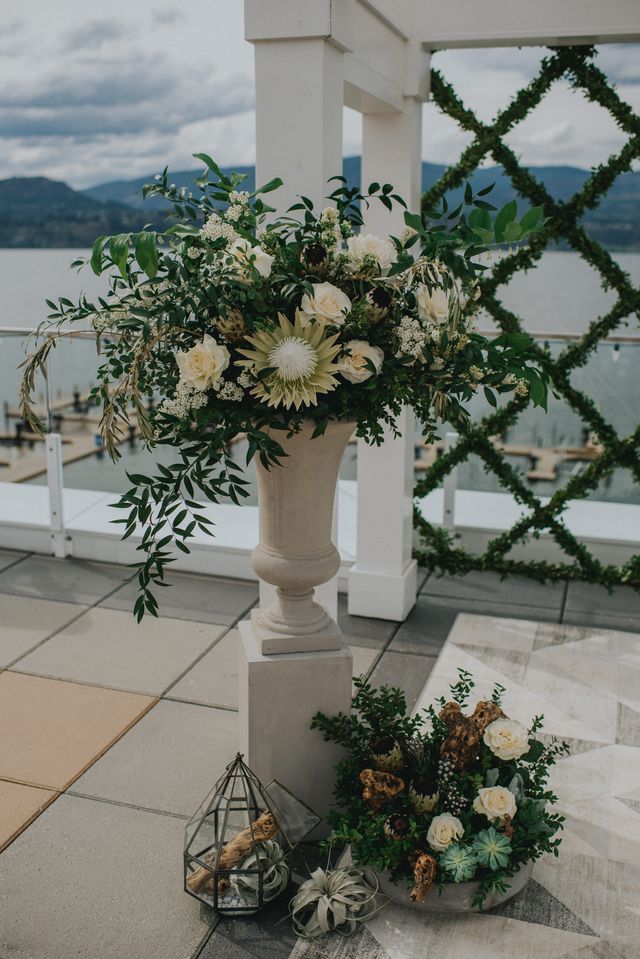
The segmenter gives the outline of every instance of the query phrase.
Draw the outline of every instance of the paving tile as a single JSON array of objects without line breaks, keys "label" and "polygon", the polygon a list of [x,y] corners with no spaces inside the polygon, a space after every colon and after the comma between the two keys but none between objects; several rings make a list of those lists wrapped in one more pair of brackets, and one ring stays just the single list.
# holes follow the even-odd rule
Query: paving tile
[{"label": "paving tile", "polygon": [[10,566],[29,555],[28,553],[24,552],[1,549],[0,552],[0,571]]},{"label": "paving tile", "polygon": [[154,700],[145,696],[4,671],[0,675],[0,777],[58,790],[63,789],[153,704]]},{"label": "paving tile", "polygon": [[445,575],[441,577],[432,574],[421,591],[426,595],[438,597],[449,597],[466,600],[477,599],[486,603],[548,607],[561,608],[564,596],[565,582],[560,582],[543,584],[524,577],[513,576],[502,579],[498,573],[474,571],[462,576]]},{"label": "paving tile", "polygon": [[353,658],[353,676],[359,677],[367,674],[370,670],[374,662],[379,654],[379,650],[369,648],[355,645],[350,646]]},{"label": "paving tile", "polygon": [[640,631],[640,592],[628,587],[618,587],[610,593],[603,587],[598,585],[578,582],[570,582],[568,589],[564,615],[576,613],[584,615],[590,614],[603,619],[607,616],[634,619]]},{"label": "paving tile", "polygon": [[408,708],[412,709],[424,687],[436,661],[437,657],[404,653],[385,652],[372,673],[371,682],[376,686],[385,686],[398,687],[404,692],[407,702]]},{"label": "paving tile", "polygon": [[174,685],[166,692],[168,697],[209,705],[238,709],[238,630],[231,630]]},{"label": "paving tile", "polygon": [[103,598],[131,575],[131,570],[124,566],[96,563],[73,559],[57,559],[43,556],[31,555],[20,563],[0,572],[0,593],[8,593],[18,595],[91,605]]},{"label": "paving tile", "polygon": [[15,959],[154,959],[190,959],[214,921],[213,912],[201,909],[197,901],[183,892],[182,883],[183,820],[116,805],[65,795],[52,804],[3,854],[0,875],[0,956]]},{"label": "paving tile", "polygon": [[422,594],[418,599],[416,605],[405,621],[400,627],[388,647],[390,651],[420,653],[433,656],[439,652],[459,612],[475,613],[487,616],[557,622],[561,612],[553,606],[547,607],[512,605],[500,601],[484,602],[475,599],[441,598]]},{"label": "paving tile", "polygon": [[444,601],[421,595],[413,609],[403,624],[401,624],[390,643],[388,649],[395,652],[413,652],[432,656],[437,654],[442,646],[455,620],[458,610],[452,602]]},{"label": "paving tile", "polygon": [[[215,623],[232,624],[248,610],[258,599],[258,586],[244,581],[186,574],[173,574],[167,580],[169,587],[156,590],[156,595],[159,605],[159,614],[165,617]],[[137,581],[132,581],[107,598],[102,605],[113,609],[131,610],[137,595]]]},{"label": "paving tile", "polygon": [[71,792],[115,801],[190,817],[237,752],[238,744],[238,715],[228,710],[218,710],[198,705],[162,700],[74,784]]},{"label": "paving tile", "polygon": [[38,644],[82,612],[83,607],[72,603],[62,603],[0,593],[0,666],[5,666],[22,656]]},{"label": "paving tile", "polygon": [[629,632],[640,633],[640,616],[633,614],[616,616],[606,610],[600,611],[567,610],[563,617],[563,624],[586,627],[592,627]]},{"label": "paving tile", "polygon": [[379,649],[384,647],[398,627],[398,623],[394,621],[369,618],[349,615],[347,609],[347,597],[343,594],[338,595],[338,623],[348,643],[360,646],[368,646]]},{"label": "paving tile", "polygon": [[146,616],[138,625],[130,613],[104,608],[93,608],[19,662],[16,667],[19,671],[159,695],[203,652],[223,633],[226,627],[197,622],[176,623],[174,619]]},{"label": "paving tile", "polygon": [[58,794],[54,791],[38,788],[8,781],[0,780],[0,851],[42,811],[51,801]]}]

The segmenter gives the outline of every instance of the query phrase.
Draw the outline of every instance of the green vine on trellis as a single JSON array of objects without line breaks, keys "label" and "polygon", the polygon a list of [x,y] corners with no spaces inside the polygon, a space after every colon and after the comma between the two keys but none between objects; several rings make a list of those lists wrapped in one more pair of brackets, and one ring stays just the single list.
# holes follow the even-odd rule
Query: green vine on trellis
[{"label": "green vine on trellis", "polygon": [[[518,93],[491,125],[483,123],[464,104],[438,71],[432,70],[432,98],[440,110],[457,121],[460,127],[475,136],[458,161],[423,195],[423,209],[433,208],[448,191],[461,187],[487,155],[501,165],[519,194],[536,206],[544,206],[547,223],[528,243],[500,261],[481,283],[481,303],[505,333],[522,330],[521,320],[498,300],[496,290],[521,270],[533,267],[552,240],[561,238],[601,275],[603,287],[618,294],[612,309],[592,322],[585,334],[552,361],[548,349],[538,346],[539,358],[551,366],[555,390],[595,433],[604,449],[581,474],[573,477],[544,504],[528,487],[491,440],[513,425],[529,401],[518,397],[472,426],[452,449],[442,455],[415,485],[416,500],[433,491],[449,472],[471,454],[477,454],[526,512],[509,530],[490,540],[483,553],[474,554],[455,544],[452,533],[429,523],[415,506],[413,521],[423,543],[414,555],[427,569],[459,575],[474,570],[492,570],[504,575],[521,574],[540,580],[566,578],[602,584],[608,588],[624,583],[640,589],[640,553],[619,566],[602,564],[570,531],[560,516],[570,500],[583,498],[617,468],[626,468],[640,484],[640,424],[630,436],[622,438],[589,396],[571,386],[570,373],[585,364],[601,339],[607,337],[625,317],[635,314],[640,318],[640,292],[610,254],[587,234],[578,221],[587,209],[594,209],[619,175],[630,170],[632,161],[640,156],[640,118],[619,96],[593,61],[596,52],[593,47],[555,47],[542,61],[538,75]],[[565,77],[573,87],[608,111],[628,139],[621,151],[596,168],[580,190],[568,202],[556,201],[504,142],[505,135],[538,105],[554,83]],[[512,547],[547,531],[571,561],[553,563],[542,561],[518,561],[507,557]]]}]

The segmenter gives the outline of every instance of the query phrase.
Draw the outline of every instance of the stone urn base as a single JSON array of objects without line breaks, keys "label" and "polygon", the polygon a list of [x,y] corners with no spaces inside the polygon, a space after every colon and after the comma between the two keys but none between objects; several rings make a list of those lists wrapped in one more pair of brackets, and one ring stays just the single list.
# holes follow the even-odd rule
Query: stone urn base
[{"label": "stone urn base", "polygon": [[[428,913],[449,913],[454,914],[480,911],[477,906],[471,906],[480,884],[476,881],[448,884],[440,896],[437,889],[433,889],[422,903],[411,901],[408,889],[402,882],[396,885],[390,880],[388,872],[380,874],[367,867],[361,867],[366,878],[375,888],[376,882],[381,893],[393,901],[417,911]],[[483,911],[500,905],[515,896],[524,888],[532,874],[534,862],[530,862],[521,867],[511,879],[509,888],[501,895],[488,896],[484,902]]]}]

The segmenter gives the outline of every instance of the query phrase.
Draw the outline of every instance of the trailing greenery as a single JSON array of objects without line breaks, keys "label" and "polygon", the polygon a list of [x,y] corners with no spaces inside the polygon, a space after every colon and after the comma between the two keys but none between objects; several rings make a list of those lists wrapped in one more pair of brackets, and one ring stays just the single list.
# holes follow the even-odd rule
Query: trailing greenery
[{"label": "trailing greenery", "polygon": [[[443,698],[418,715],[408,717],[405,697],[399,689],[375,688],[357,678],[351,714],[328,717],[318,712],[311,723],[330,741],[344,747],[348,754],[337,764],[336,809],[329,813],[333,842],[350,845],[355,863],[388,872],[392,881],[415,885],[415,855],[426,853],[437,861],[433,882],[439,886],[476,879],[480,884],[474,904],[481,906],[487,895],[504,892],[520,866],[549,852],[557,855],[563,818],[549,809],[558,799],[548,787],[549,772],[559,756],[568,753],[568,745],[552,739],[546,747],[536,736],[544,717],[535,717],[529,729],[507,719],[500,709],[504,688],[496,684],[488,703],[501,718],[488,725],[466,761],[450,745],[447,715],[452,703],[464,708],[476,685],[471,674],[460,669],[458,681],[450,687],[452,699],[448,706]],[[361,783],[372,770],[390,771],[402,788],[379,805],[367,797]],[[511,814],[493,817],[491,803],[507,803]],[[444,834],[437,828],[444,822]]]},{"label": "trailing greenery", "polygon": [[[589,396],[572,386],[571,372],[585,365],[601,339],[612,333],[626,316],[640,316],[640,292],[607,251],[590,237],[579,221],[585,212],[595,208],[614,182],[640,155],[640,118],[623,102],[594,62],[594,47],[561,47],[543,59],[539,73],[489,125],[482,122],[464,104],[437,70],[432,70],[432,93],[435,104],[475,138],[459,159],[423,197],[424,216],[450,191],[460,187],[487,156],[502,166],[519,194],[530,203],[544,208],[546,219],[543,228],[480,279],[480,304],[493,316],[502,331],[514,334],[522,331],[522,321],[499,301],[496,291],[519,271],[534,267],[551,241],[562,240],[601,275],[603,287],[616,293],[616,301],[607,313],[593,321],[580,340],[567,346],[554,362],[546,348],[536,344],[533,352],[551,369],[554,391],[582,418],[604,447],[603,452],[543,505],[491,441],[515,423],[528,401],[519,396],[466,431],[456,446],[424,473],[415,486],[416,499],[430,493],[454,467],[474,453],[527,511],[511,529],[491,540],[482,554],[472,554],[456,545],[448,531],[431,526],[416,509],[413,520],[422,544],[414,554],[425,568],[458,575],[474,570],[492,570],[504,575],[520,574],[540,580],[566,578],[602,584],[609,588],[624,583],[640,590],[640,553],[619,566],[601,564],[571,533],[561,518],[569,500],[584,498],[617,468],[628,469],[633,482],[640,483],[640,425],[630,436],[622,437]],[[567,202],[556,201],[520,162],[505,142],[505,136],[537,106],[556,81],[564,78],[591,101],[606,109],[629,139],[620,152],[595,169],[580,191]],[[511,548],[547,531],[567,556],[566,562],[518,561],[508,558]],[[508,212],[501,211],[504,239],[519,239],[508,217],[517,215],[515,203]]]}]

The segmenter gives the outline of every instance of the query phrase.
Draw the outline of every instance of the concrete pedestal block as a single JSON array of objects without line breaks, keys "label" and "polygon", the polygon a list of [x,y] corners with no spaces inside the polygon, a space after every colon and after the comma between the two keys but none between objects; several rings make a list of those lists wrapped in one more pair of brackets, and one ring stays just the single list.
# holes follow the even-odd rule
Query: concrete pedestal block
[{"label": "concrete pedestal block", "polygon": [[240,622],[239,671],[240,749],[251,769],[266,784],[272,779],[276,779],[320,815],[325,817],[332,803],[335,780],[334,766],[341,756],[341,748],[326,742],[319,731],[310,729],[311,719],[318,710],[330,715],[350,711],[352,675],[352,656],[348,647],[325,652],[295,653],[263,655],[252,621]]}]

